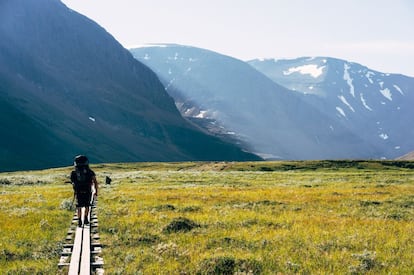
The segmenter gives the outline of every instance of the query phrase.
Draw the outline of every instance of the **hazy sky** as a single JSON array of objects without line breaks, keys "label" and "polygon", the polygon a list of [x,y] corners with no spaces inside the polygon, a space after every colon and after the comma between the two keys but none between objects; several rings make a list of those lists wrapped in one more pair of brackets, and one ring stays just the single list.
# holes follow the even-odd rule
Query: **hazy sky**
[{"label": "hazy sky", "polygon": [[102,26],[127,48],[142,44],[153,43],[173,43],[198,47],[214,51],[243,60],[258,58],[292,58],[304,56],[326,56],[344,59],[362,64],[374,70],[389,73],[401,73],[414,77],[414,0],[409,0],[62,0],[67,6],[92,19]]}]

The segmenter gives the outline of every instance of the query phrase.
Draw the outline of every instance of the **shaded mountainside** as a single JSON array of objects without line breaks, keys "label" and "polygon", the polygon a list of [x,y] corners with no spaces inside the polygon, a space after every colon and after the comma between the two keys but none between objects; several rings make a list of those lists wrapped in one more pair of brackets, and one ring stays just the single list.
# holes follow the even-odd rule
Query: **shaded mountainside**
[{"label": "shaded mountainside", "polygon": [[242,146],[257,153],[266,158],[273,159],[327,159],[350,158],[369,158],[381,156],[381,149],[371,144],[369,140],[364,140],[345,123],[325,113],[323,109],[304,99],[302,94],[294,92],[276,83],[245,62],[207,50],[185,46],[167,44],[165,45],[150,45],[130,50],[135,58],[147,65],[156,72],[166,87],[168,92],[174,99],[182,114],[190,118],[209,130],[230,136],[239,141]]},{"label": "shaded mountainside", "polygon": [[183,119],[158,78],[149,68],[137,61],[105,30],[87,18],[69,9],[58,0],[2,0],[0,4],[0,94],[1,126],[0,170],[33,169],[70,164],[74,155],[81,153],[88,154],[93,162],[207,160],[256,160],[257,156],[244,152],[240,148],[207,134]]},{"label": "shaded mountainside", "polygon": [[306,57],[288,60],[278,60],[270,59],[248,61],[252,66],[274,81],[302,95],[303,100],[316,107],[333,120],[344,125],[364,141],[369,143],[379,149],[379,154],[370,156],[372,158],[384,158],[393,159],[414,148],[414,110],[412,106],[414,99],[414,78],[396,74],[388,74],[375,71],[359,64],[343,60],[325,57],[317,57],[311,58]]}]

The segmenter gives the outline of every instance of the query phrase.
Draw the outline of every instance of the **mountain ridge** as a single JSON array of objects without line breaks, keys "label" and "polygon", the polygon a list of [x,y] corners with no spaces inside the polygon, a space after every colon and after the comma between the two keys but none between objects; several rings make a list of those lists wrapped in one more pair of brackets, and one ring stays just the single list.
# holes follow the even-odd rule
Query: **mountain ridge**
[{"label": "mountain ridge", "polygon": [[[355,63],[330,57],[302,58],[286,61],[286,69],[278,69],[277,80],[263,69],[255,67],[252,61],[246,62],[211,51],[194,47],[168,44],[159,44],[130,49],[134,57],[147,65],[158,74],[170,94],[175,100],[183,116],[200,119],[215,119],[214,114],[224,113],[215,123],[242,138],[247,147],[253,147],[253,151],[263,156],[268,152],[277,158],[291,159],[362,158],[394,158],[403,151],[411,149],[413,145],[404,135],[411,137],[413,133],[404,129],[403,124],[409,124],[410,109],[405,107],[395,112],[398,106],[389,103],[389,90],[393,93],[400,89],[382,82],[379,76],[410,80],[410,77],[381,74],[376,78],[374,71]],[[246,70],[241,74],[243,63],[247,63],[264,77],[278,85],[268,89],[269,93],[279,93],[279,102],[260,98],[269,104],[264,104],[257,110],[247,108],[236,115],[242,118],[248,115],[262,117],[267,109],[283,109],[282,113],[290,115],[279,116],[279,122],[266,124],[270,134],[272,127],[278,127],[279,131],[267,142],[268,146],[260,151],[254,150],[263,138],[260,134],[263,130],[250,131],[249,140],[245,141],[247,122],[245,127],[232,128],[234,124],[225,123],[228,110],[240,108],[234,101],[240,101],[242,97],[266,90],[263,85],[263,77],[252,77],[253,73]],[[289,127],[299,127],[305,136],[298,142],[291,142],[297,137],[292,130],[291,137],[280,138]],[[228,105],[226,111],[211,102],[217,96]],[[369,111],[369,104],[375,101],[379,112]],[[382,89],[373,91],[367,86],[371,81]],[[223,98],[222,93],[231,93],[235,100]],[[281,155],[269,152],[279,145]],[[287,94],[292,99],[282,99],[281,94]],[[358,110],[353,107],[357,99],[360,105]],[[284,152],[298,150],[294,156]],[[258,125],[263,122],[264,118],[252,123]],[[403,100],[395,95],[396,100],[402,104]],[[248,103],[252,104],[256,100],[253,96]],[[289,120],[299,125],[289,126]],[[204,105],[210,101],[210,110]],[[399,127],[391,130],[392,123]],[[405,90],[407,84],[401,85],[401,89]],[[404,111],[403,120],[399,119]],[[384,125],[377,125],[378,120]],[[244,83],[237,86],[237,82]],[[392,110],[395,114],[389,115]]]},{"label": "mountain ridge", "polygon": [[[414,102],[414,79],[400,74],[392,74],[377,72],[357,63],[339,59],[326,57],[316,57],[312,58],[301,58],[286,60],[253,60],[248,63],[276,82],[290,89],[303,94],[304,99],[318,108],[325,111],[328,115],[344,122],[347,127],[361,136],[365,140],[382,148],[382,157],[392,159],[414,148],[412,140],[414,136],[413,124],[409,118],[414,114],[409,102]],[[313,98],[305,96],[313,93]],[[312,65],[313,71],[308,69]],[[317,75],[310,75],[318,71]]]},{"label": "mountain ridge", "polygon": [[0,127],[8,127],[7,134],[1,135],[0,166],[2,171],[66,166],[79,153],[87,154],[93,162],[167,161],[190,160],[258,160],[257,156],[243,151],[235,145],[223,141],[202,131],[181,117],[171,97],[167,94],[158,78],[148,67],[134,59],[131,54],[100,26],[56,0],[4,0],[0,4],[0,102],[9,112],[2,115]]},{"label": "mountain ridge", "polygon": [[[235,133],[248,149],[266,158],[279,159],[351,158],[351,148],[357,147],[361,149],[365,146],[368,150],[375,151],[369,144],[361,142],[358,137],[343,127],[335,133],[327,133],[330,125],[315,124],[314,121],[321,120],[328,124],[331,119],[323,115],[320,110],[301,99],[299,94],[293,93],[284,87],[276,83],[243,61],[211,51],[194,47],[174,45],[159,45],[152,47],[130,49],[135,58],[147,65],[158,74],[161,80],[167,88],[167,92],[176,100],[176,105],[185,106],[181,110],[182,116],[212,119],[229,133]],[[345,136],[355,144],[345,144],[340,148],[333,149],[333,138],[328,135]]]}]

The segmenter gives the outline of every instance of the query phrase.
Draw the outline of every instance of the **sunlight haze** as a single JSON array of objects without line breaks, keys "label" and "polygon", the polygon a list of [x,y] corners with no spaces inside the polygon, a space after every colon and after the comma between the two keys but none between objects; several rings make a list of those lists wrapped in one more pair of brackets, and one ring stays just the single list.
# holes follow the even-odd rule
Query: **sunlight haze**
[{"label": "sunlight haze", "polygon": [[400,73],[414,77],[414,37],[412,27],[414,23],[414,2],[409,0],[367,0],[333,1],[317,0],[313,1],[299,0],[228,0],[224,1],[212,0],[178,0],[174,1],[156,0],[147,1],[125,0],[112,1],[106,0],[63,0],[68,7],[94,20],[115,37],[124,47],[129,48],[148,43],[172,43],[203,48],[244,60],[259,58],[293,58],[305,56],[328,56],[359,63],[371,69],[387,73]]}]

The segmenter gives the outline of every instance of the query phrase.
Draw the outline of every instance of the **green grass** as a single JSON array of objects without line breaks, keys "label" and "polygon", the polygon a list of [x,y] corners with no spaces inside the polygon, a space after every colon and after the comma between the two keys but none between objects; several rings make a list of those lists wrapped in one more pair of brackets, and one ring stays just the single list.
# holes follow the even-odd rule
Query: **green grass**
[{"label": "green grass", "polygon": [[57,274],[57,260],[59,259],[62,246],[73,213],[60,208],[61,201],[71,196],[71,190],[64,183],[64,178],[59,169],[37,172],[0,173],[0,274]]},{"label": "green grass", "polygon": [[[202,162],[105,164],[93,166],[101,185],[98,213],[106,274],[235,274],[328,274],[412,274],[414,270],[414,246],[414,162],[356,161],[255,162]],[[66,183],[70,168],[32,172],[0,174],[0,207],[1,211],[0,230],[0,274],[15,273],[56,273],[60,250],[73,213],[59,206],[73,194],[70,185]],[[111,186],[103,185],[106,174],[113,179]]]}]

